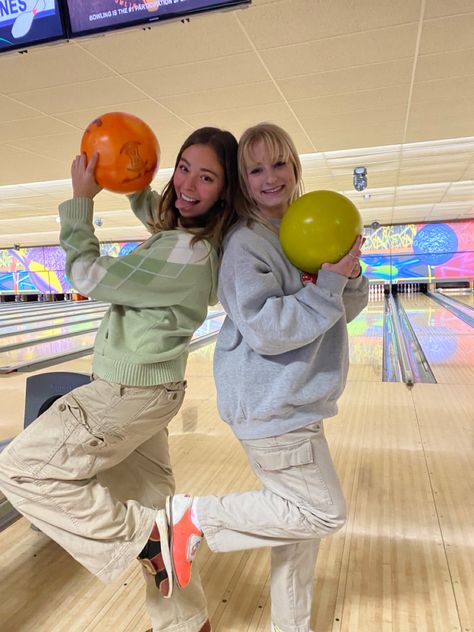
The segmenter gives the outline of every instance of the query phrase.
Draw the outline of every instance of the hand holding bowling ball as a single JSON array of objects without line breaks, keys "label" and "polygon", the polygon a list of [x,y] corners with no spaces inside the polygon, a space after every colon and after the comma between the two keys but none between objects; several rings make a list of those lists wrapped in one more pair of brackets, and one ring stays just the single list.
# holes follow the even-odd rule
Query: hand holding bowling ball
[{"label": "hand holding bowling ball", "polygon": [[98,155],[94,153],[88,163],[85,154],[82,154],[77,156],[72,162],[71,171],[73,194],[74,197],[81,197],[93,199],[96,194],[100,192],[102,188],[97,183],[94,176],[94,171],[97,163]]},{"label": "hand holding bowling ball", "polygon": [[94,173],[95,179],[100,187],[116,193],[133,193],[146,187],[151,181],[159,166],[160,148],[156,136],[148,125],[136,116],[120,112],[110,112],[99,117],[89,124],[84,133],[81,143],[81,153],[85,154],[89,163],[94,154],[98,153],[98,158]]},{"label": "hand holding bowling ball", "polygon": [[361,272],[359,258],[361,254],[361,247],[364,241],[363,237],[359,235],[348,253],[341,258],[337,263],[323,263],[320,269],[328,270],[349,278],[355,278],[359,276]]},{"label": "hand holding bowling ball", "polygon": [[[356,261],[352,257],[358,258],[362,241],[356,239],[361,235],[363,228],[363,223],[359,212],[353,203],[346,197],[334,191],[320,190],[303,195],[290,205],[282,219],[280,229],[280,239],[283,250],[290,261],[301,270],[310,273],[316,273],[324,263],[336,264],[347,256],[347,260],[339,267],[345,270],[352,259],[352,272],[344,276],[354,276],[353,271]],[[353,253],[350,248],[355,248]]]}]

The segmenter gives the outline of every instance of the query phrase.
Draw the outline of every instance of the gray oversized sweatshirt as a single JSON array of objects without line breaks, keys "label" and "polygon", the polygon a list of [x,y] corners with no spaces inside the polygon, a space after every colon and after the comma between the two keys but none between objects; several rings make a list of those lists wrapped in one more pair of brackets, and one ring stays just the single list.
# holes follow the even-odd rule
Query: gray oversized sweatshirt
[{"label": "gray oversized sweatshirt", "polygon": [[299,270],[288,261],[281,248],[278,236],[266,227],[256,223],[250,228],[242,224],[231,231],[226,241],[219,274],[218,297],[227,314],[217,341],[214,359],[214,373],[217,391],[217,402],[220,415],[230,426],[239,439],[247,440],[281,435],[337,413],[337,400],[344,389],[348,368],[348,345],[347,324],[366,306],[368,299],[368,281],[362,276],[351,280],[333,272],[320,269],[316,283],[304,284]]}]

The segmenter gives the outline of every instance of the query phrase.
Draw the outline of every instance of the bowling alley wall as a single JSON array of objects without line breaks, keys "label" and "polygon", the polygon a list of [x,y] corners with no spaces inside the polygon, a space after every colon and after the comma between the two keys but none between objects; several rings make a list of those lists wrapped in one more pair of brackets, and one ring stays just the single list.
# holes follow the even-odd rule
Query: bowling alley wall
[{"label": "bowling alley wall", "polygon": [[[71,284],[65,273],[65,253],[59,245],[37,247],[5,249],[0,249],[0,295],[37,294],[63,294],[75,292],[75,288]],[[118,242],[101,244],[101,254],[108,256],[121,256],[133,250],[140,242]]]},{"label": "bowling alley wall", "polygon": [[375,230],[365,229],[364,233],[366,240],[363,247],[362,267],[364,275],[373,280],[388,283],[418,282],[429,283],[440,281],[471,280],[474,276],[474,221],[469,221],[381,226]]},{"label": "bowling alley wall", "polygon": [[[364,274],[371,280],[384,283],[455,281],[474,279],[474,220],[453,222],[381,226],[375,230],[366,227],[364,234],[366,239],[363,250],[362,265]],[[39,294],[63,294],[75,291],[65,273],[65,256],[61,247],[56,245],[26,248],[0,249],[0,295]],[[101,243],[101,255],[122,256],[135,248],[139,242]]]}]

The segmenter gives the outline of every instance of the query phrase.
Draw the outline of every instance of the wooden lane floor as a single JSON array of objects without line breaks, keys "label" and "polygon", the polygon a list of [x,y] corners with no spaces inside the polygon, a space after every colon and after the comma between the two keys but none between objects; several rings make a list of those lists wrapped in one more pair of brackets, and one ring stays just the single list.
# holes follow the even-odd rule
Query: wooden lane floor
[{"label": "wooden lane floor", "polygon": [[3,339],[9,336],[17,334],[32,333],[55,327],[60,327],[80,323],[87,322],[91,320],[98,319],[103,316],[105,309],[100,309],[83,314],[74,314],[66,316],[51,317],[24,322],[19,318],[12,324],[0,324],[0,344],[3,344]]},{"label": "wooden lane floor", "polygon": [[[0,441],[9,439],[19,433],[23,427],[24,404],[26,385],[26,380],[29,376],[54,371],[78,372],[90,375],[91,369],[91,354],[85,356],[28,372],[13,372],[0,375],[0,395],[3,404],[0,414]],[[13,362],[19,362],[23,359],[32,362],[40,358],[42,353],[48,355],[52,352],[59,353],[74,349],[68,347],[70,341],[64,340],[42,345],[41,344],[23,349],[10,352],[9,359]],[[214,332],[221,326],[223,319],[221,307],[217,305],[217,309],[209,309],[208,317],[197,331],[194,338]],[[87,334],[82,337],[72,338],[73,343],[77,346],[77,342],[92,347],[95,335]],[[0,367],[2,355],[0,352]]]},{"label": "wooden lane floor", "polygon": [[[350,362],[349,381],[380,381],[382,373],[383,335],[383,301],[374,301],[367,306],[366,310],[349,324],[350,346]],[[16,435],[23,428],[23,418],[25,386],[27,377],[34,374],[55,371],[66,371],[90,373],[91,356],[81,358],[26,373],[8,373],[0,376],[0,393],[5,403],[4,413],[0,413],[0,441]],[[83,341],[81,336],[67,340],[15,350],[5,355],[5,363],[33,360],[40,356],[67,351],[70,346],[73,351],[79,344],[90,345],[94,342],[92,334],[86,334]],[[3,356],[0,346],[0,361]],[[213,314],[215,310],[210,310],[209,315]]]},{"label": "wooden lane floor", "polygon": [[474,578],[474,482],[472,453],[474,442],[474,405],[472,389],[467,389],[465,385],[444,384],[442,385],[421,385],[413,391],[423,449],[430,478],[430,485],[435,500],[437,521],[439,521],[442,543],[449,569],[450,578],[463,630],[474,630],[473,594]]},{"label": "wooden lane floor", "polygon": [[445,295],[456,300],[471,307],[472,308],[474,308],[474,292],[470,291],[472,292],[466,293],[456,293],[450,294],[452,293]]},{"label": "wooden lane floor", "polygon": [[437,381],[443,383],[474,385],[474,329],[441,305],[422,294],[413,294],[411,295],[401,295],[401,301]]},{"label": "wooden lane floor", "polygon": [[[27,370],[31,371],[44,365],[50,366],[68,360],[90,354],[93,348],[97,330],[100,324],[100,319],[81,323],[71,324],[61,328],[53,327],[16,336],[11,336],[10,340],[11,344],[8,348],[9,337],[4,338],[0,342],[0,374],[7,374],[20,370]],[[219,328],[223,319],[222,310],[209,310],[207,318],[196,333],[197,337],[207,334]],[[22,343],[19,339],[28,335],[32,344]]]},{"label": "wooden lane floor", "polygon": [[[46,358],[53,363],[61,362],[61,359],[70,354],[90,354],[93,347],[96,334],[96,330],[93,332],[83,333],[51,341],[39,342],[33,345],[9,350],[10,351],[0,351],[0,374],[9,373],[14,371],[24,366],[32,366]],[[81,326],[88,328],[88,323]]]},{"label": "wooden lane floor", "polygon": [[78,322],[61,325],[45,327],[39,330],[37,329],[7,335],[0,337],[0,354],[6,352],[19,348],[29,347],[43,341],[59,340],[72,336],[87,332],[96,332],[103,317],[93,319],[89,319]]},{"label": "wooden lane floor", "polygon": [[355,318],[348,326],[349,337],[350,367],[348,380],[369,381],[381,382],[383,371],[383,338],[384,316],[384,302],[382,298],[370,302],[364,311]]},{"label": "wooden lane floor", "polygon": [[[317,632],[463,632],[474,629],[474,605],[471,596],[474,577],[473,534],[473,472],[470,454],[473,435],[473,398],[464,384],[418,384],[410,391],[404,385],[357,378],[365,374],[355,369],[341,399],[339,414],[326,422],[326,431],[348,503],[348,520],[344,528],[333,537],[323,541],[316,570],[313,627]],[[23,519],[0,534],[0,629],[4,632],[144,632],[150,624],[143,607],[144,594],[140,570],[135,565],[112,585],[104,586],[43,535],[32,531]],[[183,408],[170,427],[171,452],[179,490],[197,494],[243,491],[258,486],[239,444],[217,414],[212,372],[212,347],[205,347],[191,354],[187,374],[189,388]],[[214,632],[269,632],[269,554],[267,549],[215,555],[203,544],[198,556]],[[78,364],[78,370],[87,371],[84,358]]]},{"label": "wooden lane floor", "polygon": [[8,326],[14,324],[36,322],[56,318],[71,316],[75,314],[85,314],[94,312],[100,312],[104,313],[108,306],[107,304],[101,302],[91,301],[83,301],[85,302],[71,303],[65,302],[41,303],[30,308],[12,309],[0,311],[0,327]]}]

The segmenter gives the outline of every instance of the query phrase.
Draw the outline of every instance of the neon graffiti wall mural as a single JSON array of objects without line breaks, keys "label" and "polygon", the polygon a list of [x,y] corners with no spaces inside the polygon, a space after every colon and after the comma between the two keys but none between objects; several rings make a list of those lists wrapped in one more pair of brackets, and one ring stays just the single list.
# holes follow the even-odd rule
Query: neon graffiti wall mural
[{"label": "neon graffiti wall mural", "polygon": [[[363,272],[370,280],[389,283],[410,282],[428,282],[440,280],[472,279],[474,275],[474,221],[382,226],[375,230],[366,229],[362,260]],[[32,293],[49,294],[75,292],[65,273],[65,255],[60,245],[14,249],[0,249],[0,293],[7,294]],[[133,250],[140,242],[113,242],[101,244],[101,254],[109,256],[121,256]]]},{"label": "neon graffiti wall mural", "polygon": [[[65,274],[65,255],[63,249],[59,246],[38,247],[14,249],[0,249],[0,293],[7,294],[34,293],[47,294],[62,294],[76,291]],[[126,254],[135,248],[140,242],[101,243],[101,254],[109,256],[120,256]]]},{"label": "neon graffiti wall mural", "polygon": [[474,221],[461,221],[427,224],[411,224],[391,226],[382,226],[374,231],[366,230],[362,261],[363,272],[369,279],[388,283],[411,282],[429,282],[437,280],[471,279],[474,275]]}]

